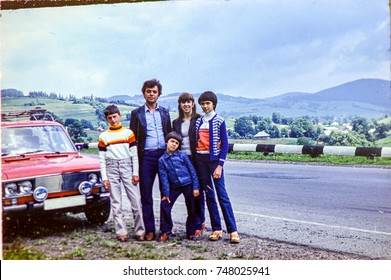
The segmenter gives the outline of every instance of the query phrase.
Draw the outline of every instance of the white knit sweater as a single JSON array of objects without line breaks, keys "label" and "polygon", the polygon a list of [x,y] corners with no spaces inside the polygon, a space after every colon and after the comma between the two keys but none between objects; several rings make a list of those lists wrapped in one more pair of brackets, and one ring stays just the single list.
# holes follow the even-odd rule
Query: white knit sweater
[{"label": "white knit sweater", "polygon": [[106,159],[110,159],[117,160],[130,158],[132,162],[133,170],[133,176],[138,176],[139,170],[138,156],[137,149],[137,143],[133,131],[129,129],[124,128],[120,123],[118,126],[112,127],[100,134],[99,139],[98,145],[99,151],[100,167],[102,176],[102,180],[107,180],[106,163]]}]

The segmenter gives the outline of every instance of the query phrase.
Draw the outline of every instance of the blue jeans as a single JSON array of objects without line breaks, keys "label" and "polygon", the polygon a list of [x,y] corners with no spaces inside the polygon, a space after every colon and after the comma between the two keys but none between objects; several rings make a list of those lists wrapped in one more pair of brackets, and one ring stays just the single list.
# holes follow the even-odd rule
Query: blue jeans
[{"label": "blue jeans", "polygon": [[180,187],[170,187],[170,204],[167,200],[161,201],[160,208],[160,233],[163,234],[165,233],[168,234],[172,233],[173,223],[171,213],[174,204],[178,197],[182,194],[184,195],[187,212],[186,227],[186,231],[187,237],[194,235],[195,231],[194,218],[195,211],[194,213],[195,201],[193,195],[193,186],[191,185]]},{"label": "blue jeans", "polygon": [[[156,231],[153,204],[153,186],[155,179],[158,174],[158,159],[164,154],[164,150],[155,150],[153,151],[144,151],[140,157],[140,187],[141,201],[143,213],[143,217],[145,226],[146,233],[154,233],[154,235]],[[159,186],[160,184],[160,177],[159,179]]]},{"label": "blue jeans", "polygon": [[218,179],[212,179],[212,175],[214,171],[218,165],[218,161],[210,161],[209,154],[204,155],[202,154],[197,154],[197,158],[196,158],[199,175],[201,190],[205,191],[206,202],[208,209],[211,222],[212,229],[213,231],[222,229],[220,216],[216,199],[216,193],[217,195],[218,201],[223,214],[224,220],[227,228],[228,234],[232,232],[237,231],[236,223],[231,203],[227,192],[225,187],[224,176],[224,168],[222,171],[221,177]]}]

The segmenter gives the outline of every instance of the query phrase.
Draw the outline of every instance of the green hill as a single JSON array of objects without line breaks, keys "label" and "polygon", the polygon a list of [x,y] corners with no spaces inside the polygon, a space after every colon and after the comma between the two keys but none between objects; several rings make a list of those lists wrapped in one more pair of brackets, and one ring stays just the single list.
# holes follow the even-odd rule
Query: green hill
[{"label": "green hill", "polygon": [[387,117],[378,121],[378,123],[391,124],[391,116]]},{"label": "green hill", "polygon": [[[53,113],[60,118],[64,120],[68,118],[80,119],[84,119],[90,121],[95,128],[97,126],[99,121],[97,116],[95,113],[97,107],[94,107],[94,104],[90,104],[86,103],[82,104],[74,104],[73,101],[64,101],[55,99],[45,98],[15,97],[2,97],[2,101],[1,110],[14,110],[32,109],[36,107],[40,107],[44,108]],[[124,116],[131,111],[134,107],[126,105],[118,105],[121,111]],[[101,103],[104,107],[110,103]]]},{"label": "green hill", "polygon": [[[97,109],[101,110],[111,103],[105,103],[93,101],[84,103],[74,103],[73,101],[69,101],[47,98],[17,97],[1,97],[1,110],[26,110],[38,107],[44,108],[50,112],[53,113],[64,121],[69,118],[77,119],[79,120],[84,119],[92,123],[95,128],[98,127],[99,120],[97,115],[95,113]],[[119,108],[123,116],[122,123],[124,127],[129,127],[129,122],[125,116],[137,107],[128,105],[116,104]],[[87,131],[88,136],[97,141],[100,132],[92,130]],[[170,113],[172,120],[177,117],[177,113]]]}]

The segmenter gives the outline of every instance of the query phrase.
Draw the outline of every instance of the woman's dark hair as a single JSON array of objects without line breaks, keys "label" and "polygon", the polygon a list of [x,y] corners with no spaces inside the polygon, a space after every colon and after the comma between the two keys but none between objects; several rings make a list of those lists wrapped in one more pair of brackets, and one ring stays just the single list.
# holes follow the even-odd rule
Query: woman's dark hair
[{"label": "woman's dark hair", "polygon": [[194,118],[194,117],[197,118],[201,116],[196,112],[196,107],[195,100],[192,94],[185,92],[183,92],[178,98],[178,120],[182,120],[184,118],[184,114],[181,108],[181,103],[184,102],[189,101],[189,100],[193,102],[194,105],[192,109],[191,117]]},{"label": "woman's dark hair", "polygon": [[202,93],[198,99],[198,103],[201,104],[201,102],[206,101],[211,101],[213,104],[213,108],[215,109],[217,105],[217,101],[218,101],[217,97],[215,93],[211,91],[206,91]]},{"label": "woman's dark hair", "polygon": [[143,85],[141,90],[144,96],[144,94],[146,89],[148,88],[152,88],[156,86],[157,86],[158,90],[159,97],[162,93],[162,86],[159,81],[160,80],[154,79],[149,80],[145,81]]}]

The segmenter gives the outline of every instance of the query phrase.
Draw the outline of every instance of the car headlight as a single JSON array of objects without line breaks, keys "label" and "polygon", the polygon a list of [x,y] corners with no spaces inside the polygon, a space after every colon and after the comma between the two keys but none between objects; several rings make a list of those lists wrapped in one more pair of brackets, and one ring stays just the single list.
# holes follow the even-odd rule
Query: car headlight
[{"label": "car headlight", "polygon": [[23,181],[18,183],[20,193],[23,194],[27,194],[32,192],[32,187],[33,187],[31,182],[29,181]]},{"label": "car headlight", "polygon": [[4,189],[6,196],[12,196],[18,193],[17,192],[18,187],[16,183],[9,183],[7,184],[6,184]]},{"label": "car headlight", "polygon": [[79,188],[79,192],[84,195],[86,195],[90,194],[92,190],[92,186],[91,182],[83,181],[85,182],[80,183]]},{"label": "car headlight", "polygon": [[96,184],[98,181],[98,175],[94,173],[90,173],[88,176],[88,181],[93,184]]},{"label": "car headlight", "polygon": [[36,188],[33,193],[33,196],[36,201],[41,202],[45,200],[48,196],[48,191],[45,187],[41,186],[40,186]]}]

